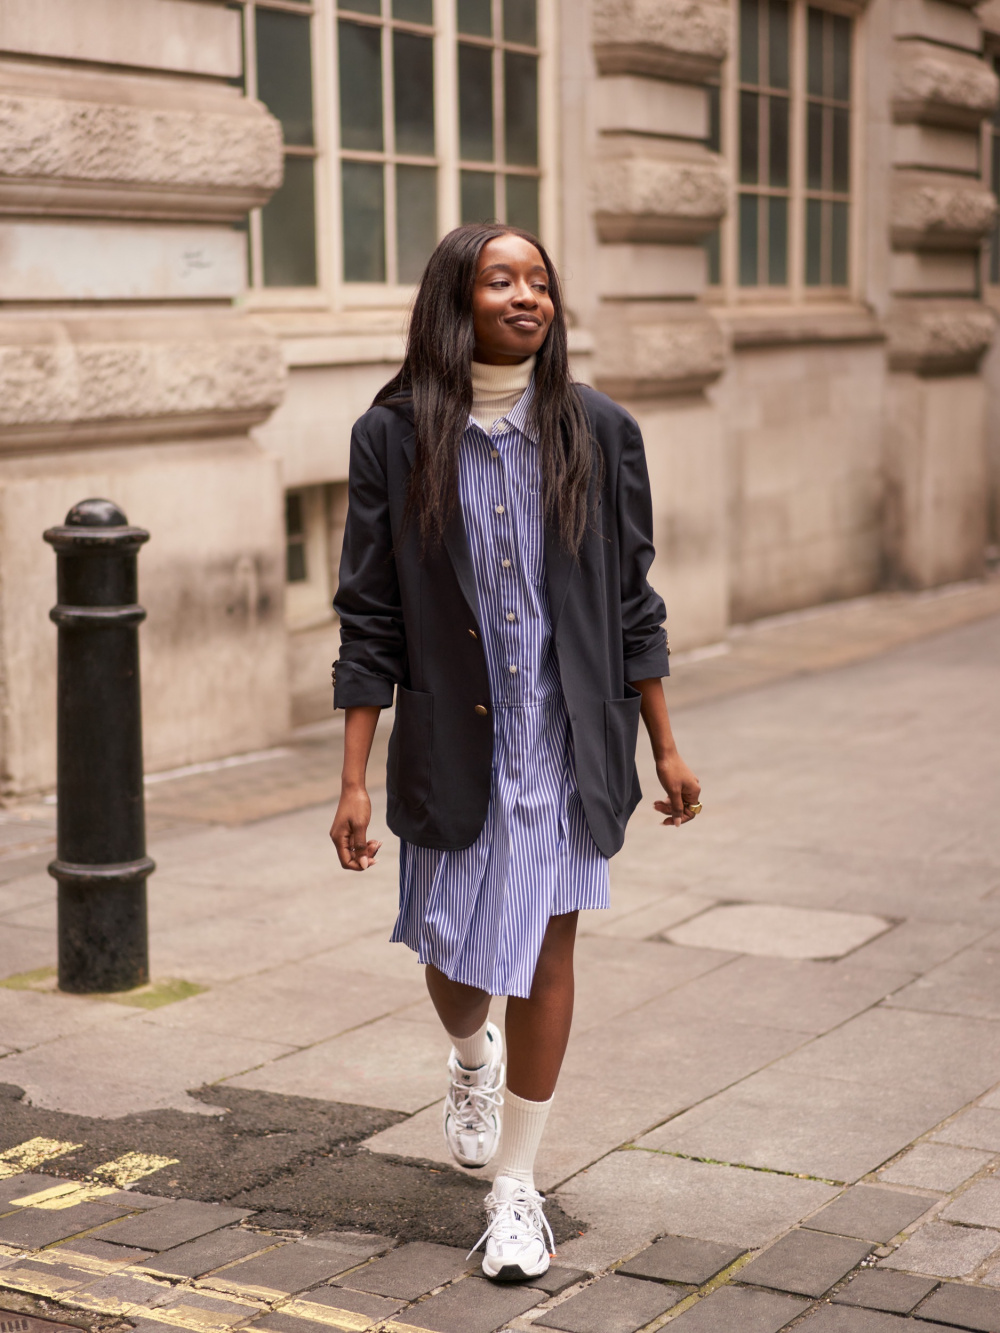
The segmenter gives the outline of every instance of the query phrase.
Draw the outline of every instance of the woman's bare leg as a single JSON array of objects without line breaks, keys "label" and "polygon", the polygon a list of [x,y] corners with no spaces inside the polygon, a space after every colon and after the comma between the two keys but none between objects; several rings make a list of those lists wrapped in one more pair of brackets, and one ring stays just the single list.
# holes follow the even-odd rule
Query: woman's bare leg
[{"label": "woman's bare leg", "polygon": [[449,979],[433,965],[427,965],[425,970],[426,982],[430,997],[447,1033],[453,1037],[468,1037],[480,1030],[486,1022],[491,998],[488,992]]},{"label": "woman's bare leg", "polygon": [[553,1095],[570,1034],[574,1000],[574,980],[573,959],[578,913],[573,912],[550,918],[536,968],[529,999],[510,997],[506,1009],[507,1087],[516,1096],[534,1102],[548,1101]]}]

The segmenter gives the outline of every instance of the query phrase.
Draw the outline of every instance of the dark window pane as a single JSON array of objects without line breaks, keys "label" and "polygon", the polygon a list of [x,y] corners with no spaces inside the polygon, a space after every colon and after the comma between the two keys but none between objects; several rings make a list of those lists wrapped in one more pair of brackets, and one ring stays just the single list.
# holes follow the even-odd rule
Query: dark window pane
[{"label": "dark window pane", "polygon": [[314,182],[314,164],[311,158],[285,157],[283,184],[262,210],[263,270],[264,285],[268,287],[314,287],[317,281]]},{"label": "dark window pane", "polygon": [[381,7],[380,0],[340,0],[339,9],[351,11],[358,13],[371,14],[379,15],[381,11]]},{"label": "dark window pane", "polygon": [[787,284],[788,219],[788,204],[785,198],[770,197],[767,201],[768,211],[768,284],[774,286],[782,286]]},{"label": "dark window pane", "polygon": [[394,18],[407,22],[418,23],[429,25],[433,25],[433,0],[392,0],[392,14]]},{"label": "dark window pane", "polygon": [[707,147],[716,152],[721,152],[721,122],[720,87],[716,84],[707,85],[709,130],[706,142]]},{"label": "dark window pane", "polygon": [[759,176],[759,94],[744,91],[740,93],[740,183],[757,183]]},{"label": "dark window pane", "polygon": [[307,573],[304,542],[299,541],[287,543],[286,550],[286,581],[291,582],[307,581]]},{"label": "dark window pane", "polygon": [[718,285],[721,281],[721,256],[720,233],[717,229],[704,238],[703,243],[707,256],[707,280],[709,285]]},{"label": "dark window pane", "polygon": [[384,188],[383,167],[378,163],[343,161],[342,166],[342,190],[344,278],[348,282],[385,282]]},{"label": "dark window pane", "polygon": [[495,186],[495,178],[490,172],[461,171],[460,176],[460,194],[461,222],[496,221]]},{"label": "dark window pane", "polygon": [[462,158],[475,161],[490,161],[494,160],[492,51],[488,48],[459,44],[459,95],[460,153]]},{"label": "dark window pane", "polygon": [[824,12],[810,7],[808,11],[808,73],[807,90],[810,95],[819,96],[824,95],[823,56]]},{"label": "dark window pane", "polygon": [[393,34],[393,74],[396,151],[405,154],[433,156],[435,148],[433,39],[397,30]]},{"label": "dark window pane", "polygon": [[465,34],[476,36],[492,36],[492,13],[491,0],[458,0],[458,31]]},{"label": "dark window pane", "polygon": [[806,230],[805,283],[810,286],[819,286],[822,280],[822,204],[819,200],[809,199],[806,203]]},{"label": "dark window pane", "polygon": [[848,204],[840,202],[835,202],[830,205],[832,211],[831,236],[831,280],[834,286],[846,286],[848,282]]},{"label": "dark window pane", "polygon": [[537,57],[508,51],[503,55],[504,65],[505,160],[511,165],[534,166],[538,161],[538,112]]},{"label": "dark window pane", "polygon": [[850,187],[849,178],[849,146],[850,134],[849,111],[845,108],[832,108],[832,187],[835,191],[847,193]]},{"label": "dark window pane", "polygon": [[[990,269],[990,282],[995,284],[1000,283],[1000,224],[995,224],[991,244]],[[1000,135],[993,134],[991,159],[992,167],[992,187],[995,195],[1000,195]]]},{"label": "dark window pane", "polygon": [[286,497],[285,513],[286,525],[286,534],[288,538],[301,537],[305,534],[304,518],[301,493],[296,492],[287,492]]},{"label": "dark window pane", "polygon": [[435,168],[401,165],[396,168],[396,226],[399,281],[403,283],[415,283],[419,281],[425,265],[437,241],[437,172]]},{"label": "dark window pane", "polygon": [[381,152],[383,148],[381,28],[341,21],[339,25],[339,59],[341,144],[346,148]]},{"label": "dark window pane", "polygon": [[739,199],[739,281],[741,286],[756,286],[758,282],[758,197],[754,195],[741,195]]},{"label": "dark window pane", "polygon": [[529,45],[535,45],[537,41],[537,27],[536,0],[503,0],[503,36],[506,41]]},{"label": "dark window pane", "polygon": [[807,107],[807,189],[823,189],[823,129],[824,109],[821,104],[810,102]]},{"label": "dark window pane", "polygon": [[787,187],[789,176],[789,103],[787,98],[772,96],[769,100],[769,183],[773,186],[781,188]]},{"label": "dark window pane", "polygon": [[850,98],[851,86],[851,20],[837,14],[831,17],[833,41],[833,82],[832,97],[846,102]]},{"label": "dark window pane", "polygon": [[769,47],[768,54],[769,64],[768,79],[770,86],[778,88],[789,88],[789,7],[786,0],[769,0]]},{"label": "dark window pane", "polygon": [[310,28],[310,18],[285,12],[257,8],[255,12],[258,96],[281,123],[285,144],[310,147],[313,143],[313,111]]},{"label": "dark window pane", "polygon": [[539,182],[536,177],[507,175],[506,180],[506,222],[537,235],[539,232]]},{"label": "dark window pane", "polygon": [[754,84],[758,83],[759,61],[759,30],[758,5],[757,0],[740,0],[740,81]]}]

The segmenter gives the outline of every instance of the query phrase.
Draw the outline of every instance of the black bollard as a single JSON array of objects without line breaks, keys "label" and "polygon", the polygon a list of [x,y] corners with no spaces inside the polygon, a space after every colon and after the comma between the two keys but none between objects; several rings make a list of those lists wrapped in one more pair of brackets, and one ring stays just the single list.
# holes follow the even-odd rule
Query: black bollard
[{"label": "black bollard", "polygon": [[49,614],[58,627],[57,770],[57,857],[48,870],[58,882],[58,980],[60,990],[79,993],[122,991],[148,982],[146,879],[156,866],[145,853],[145,836],[138,628],[146,613],[137,603],[137,552],[150,533],[129,525],[125,514],[109,500],[88,499],[71,508],[64,524],[43,533],[57,553],[57,604]]}]

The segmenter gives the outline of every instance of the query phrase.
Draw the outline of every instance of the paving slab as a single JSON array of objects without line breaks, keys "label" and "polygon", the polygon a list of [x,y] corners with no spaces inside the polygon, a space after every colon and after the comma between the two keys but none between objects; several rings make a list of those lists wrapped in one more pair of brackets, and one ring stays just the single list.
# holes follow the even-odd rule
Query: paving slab
[{"label": "paving slab", "polygon": [[640,1146],[683,1153],[692,1156],[839,1181],[853,1181],[873,1170],[942,1119],[954,1106],[953,1098],[944,1090],[929,1088],[918,1093],[904,1087],[842,1081],[810,1072],[788,1073],[787,1061],[780,1061],[709,1098],[638,1140]]},{"label": "paving slab", "polygon": [[544,1292],[550,1296],[555,1296],[579,1282],[591,1276],[588,1271],[551,1264],[545,1274],[530,1280],[530,1286]]},{"label": "paving slab", "polygon": [[960,921],[928,921],[910,918],[893,927],[890,931],[855,952],[851,957],[861,965],[905,970],[921,975],[984,937],[988,933],[983,926]]},{"label": "paving slab", "polygon": [[478,1265],[476,1260],[467,1258],[467,1252],[461,1249],[422,1242],[416,1242],[402,1246],[336,1283],[356,1290],[413,1301],[439,1286],[460,1276]]},{"label": "paving slab", "polygon": [[696,1287],[701,1286],[735,1261],[745,1251],[740,1247],[682,1236],[666,1236],[617,1269],[620,1274],[665,1282],[684,1284]]},{"label": "paving slab", "polygon": [[833,1305],[822,1305],[804,1318],[798,1327],[813,1333],[914,1333],[914,1324],[907,1330],[906,1325],[909,1321],[893,1314],[863,1309],[854,1309]]},{"label": "paving slab", "polygon": [[2,1271],[2,1285],[6,1288],[38,1295],[59,1298],[85,1284],[90,1279],[91,1274],[69,1264],[36,1261],[29,1258],[5,1260]]},{"label": "paving slab", "polygon": [[120,1273],[94,1278],[73,1290],[73,1303],[85,1309],[110,1314],[127,1314],[134,1310],[143,1311],[173,1303],[176,1293],[170,1284],[126,1274]]},{"label": "paving slab", "polygon": [[277,1237],[236,1228],[228,1227],[208,1234],[153,1256],[143,1266],[150,1271],[175,1277],[198,1278],[225,1265],[250,1256],[282,1242]]},{"label": "paving slab", "polygon": [[66,1177],[58,1177],[42,1173],[22,1172],[15,1175],[0,1179],[0,1211],[6,1212],[12,1209],[11,1200],[33,1193],[66,1184]]},{"label": "paving slab", "polygon": [[748,1333],[778,1333],[806,1310],[811,1302],[805,1299],[749,1288],[722,1286],[671,1321],[669,1326],[671,1333]]},{"label": "paving slab", "polygon": [[1000,1180],[992,1177],[974,1183],[961,1193],[955,1200],[942,1210],[940,1216],[944,1220],[976,1226],[996,1228],[1000,1229]]},{"label": "paving slab", "polygon": [[102,1229],[98,1238],[107,1242],[162,1252],[240,1221],[251,1215],[251,1211],[186,1200],[175,1200],[160,1208]]},{"label": "paving slab", "polygon": [[282,1310],[290,1315],[323,1323],[339,1319],[350,1325],[350,1320],[343,1318],[344,1314],[357,1315],[381,1319],[390,1316],[403,1308],[405,1302],[398,1298],[388,1298],[365,1292],[352,1291],[342,1287],[321,1287],[282,1304]]},{"label": "paving slab", "polygon": [[[513,1319],[531,1309],[545,1299],[544,1293],[533,1288],[521,1286],[502,1286],[474,1276],[455,1283],[436,1295],[407,1309],[400,1320],[408,1327],[431,1330],[437,1333],[494,1333]],[[601,1333],[614,1333],[609,1329]]]},{"label": "paving slab", "polygon": [[918,1312],[920,1319],[985,1333],[997,1333],[1000,1329],[1000,1293],[981,1288],[950,1282],[942,1285],[920,1308]]},{"label": "paving slab", "polygon": [[976,1106],[965,1112],[933,1135],[932,1141],[983,1150],[1000,1154],[1000,1111],[982,1106]]},{"label": "paving slab", "polygon": [[333,1278],[363,1262],[366,1256],[352,1247],[331,1245],[310,1246],[298,1240],[227,1267],[224,1271],[202,1280],[202,1286],[238,1291],[265,1300],[271,1300],[299,1293]]},{"label": "paving slab", "polygon": [[862,1185],[855,1185],[803,1224],[810,1229],[878,1243],[886,1243],[935,1204],[935,1200],[926,1196],[910,1194],[901,1191]]},{"label": "paving slab", "polygon": [[62,1210],[47,1210],[32,1208],[23,1208],[0,1219],[0,1242],[26,1249],[37,1249],[85,1232],[126,1215],[126,1210],[99,1202],[79,1204]]},{"label": "paving slab", "polygon": [[[616,911],[623,897],[623,875],[616,875],[614,860],[612,866],[612,910],[608,912],[596,912],[581,914],[581,939],[589,935],[622,939],[647,940],[715,905],[715,900],[695,892],[663,893],[653,897],[647,888],[641,896],[649,899],[622,912]],[[658,888],[662,884],[664,869],[660,867],[652,872],[659,878]]]},{"label": "paving slab", "polygon": [[808,1230],[794,1230],[771,1246],[741,1269],[737,1277],[740,1282],[806,1296],[821,1297],[868,1256],[872,1247],[864,1242]]},{"label": "paving slab", "polygon": [[[535,1326],[559,1330],[563,1333],[634,1333],[684,1299],[685,1292],[660,1283],[620,1277],[612,1273],[574,1295],[533,1322]],[[463,1333],[456,1325],[455,1333]]]},{"label": "paving slab", "polygon": [[796,958],[838,958],[888,930],[891,923],[873,915],[767,904],[729,904],[717,906],[665,932],[666,938],[676,944],[771,957]]},{"label": "paving slab", "polygon": [[1000,961],[997,952],[974,946],[960,953],[900,990],[887,1002],[896,1007],[970,1016],[996,1020],[1000,1018]]},{"label": "paving slab", "polygon": [[203,1333],[223,1333],[235,1325],[248,1321],[259,1312],[259,1306],[184,1288],[174,1288],[174,1300],[149,1312],[155,1320]]},{"label": "paving slab", "polygon": [[923,1278],[901,1272],[873,1269],[861,1269],[844,1288],[833,1297],[833,1303],[900,1314],[909,1314],[937,1285],[933,1278]]},{"label": "paving slab", "polygon": [[112,1245],[90,1236],[82,1236],[59,1244],[50,1252],[65,1257],[66,1262],[77,1264],[95,1271],[118,1271],[132,1264],[142,1265],[144,1261],[156,1257],[149,1251]]},{"label": "paving slab", "polygon": [[943,1278],[958,1278],[970,1276],[993,1254],[1000,1248],[1000,1236],[996,1231],[963,1226],[955,1226],[940,1222],[929,1222],[920,1228],[891,1255],[881,1260],[878,1266]]},{"label": "paving slab", "polygon": [[589,1226],[585,1236],[564,1243],[559,1249],[562,1261],[582,1267],[605,1267],[666,1233],[708,1240],[745,1249],[764,1245],[836,1195],[836,1188],[811,1180],[692,1161],[662,1154],[632,1150],[612,1154],[566,1184],[555,1196],[566,1211]]},{"label": "paving slab", "polygon": [[992,1160],[993,1154],[930,1142],[916,1145],[896,1161],[879,1172],[879,1179],[892,1183],[945,1192],[949,1192],[978,1172]]}]

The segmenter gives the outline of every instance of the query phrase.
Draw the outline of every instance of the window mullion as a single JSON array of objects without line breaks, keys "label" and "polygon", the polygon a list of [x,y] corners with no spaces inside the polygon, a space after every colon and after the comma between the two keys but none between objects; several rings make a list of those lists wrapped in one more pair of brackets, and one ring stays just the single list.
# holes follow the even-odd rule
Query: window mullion
[{"label": "window mullion", "polygon": [[504,128],[504,93],[503,78],[504,70],[502,46],[503,24],[502,0],[493,0],[493,98],[494,144],[493,148],[495,181],[495,202],[496,218],[506,220],[506,179],[502,169],[505,161]]},{"label": "window mullion", "polygon": [[[393,32],[390,23],[384,22],[382,29],[382,44],[383,138],[385,153],[384,182],[385,236],[386,256],[386,279],[391,286],[398,282],[398,270],[396,200],[396,173],[393,165],[395,149],[394,80],[392,41]],[[383,13],[387,16],[389,0],[383,0]]]},{"label": "window mullion", "polygon": [[789,76],[790,86],[789,203],[789,293],[792,301],[799,302],[803,299],[805,250],[805,175],[807,104],[806,94],[807,44],[807,5],[804,0],[791,4],[790,21],[791,56]]},{"label": "window mullion", "polygon": [[[244,91],[246,96],[257,99],[257,67],[255,7],[251,0],[243,6]],[[263,286],[263,253],[261,208],[253,208],[248,216],[248,232],[250,285],[256,290]]]},{"label": "window mullion", "polygon": [[439,164],[437,175],[438,207],[438,233],[441,237],[460,222],[458,92],[456,0],[435,0],[434,11],[435,26],[434,51],[435,153]]}]

